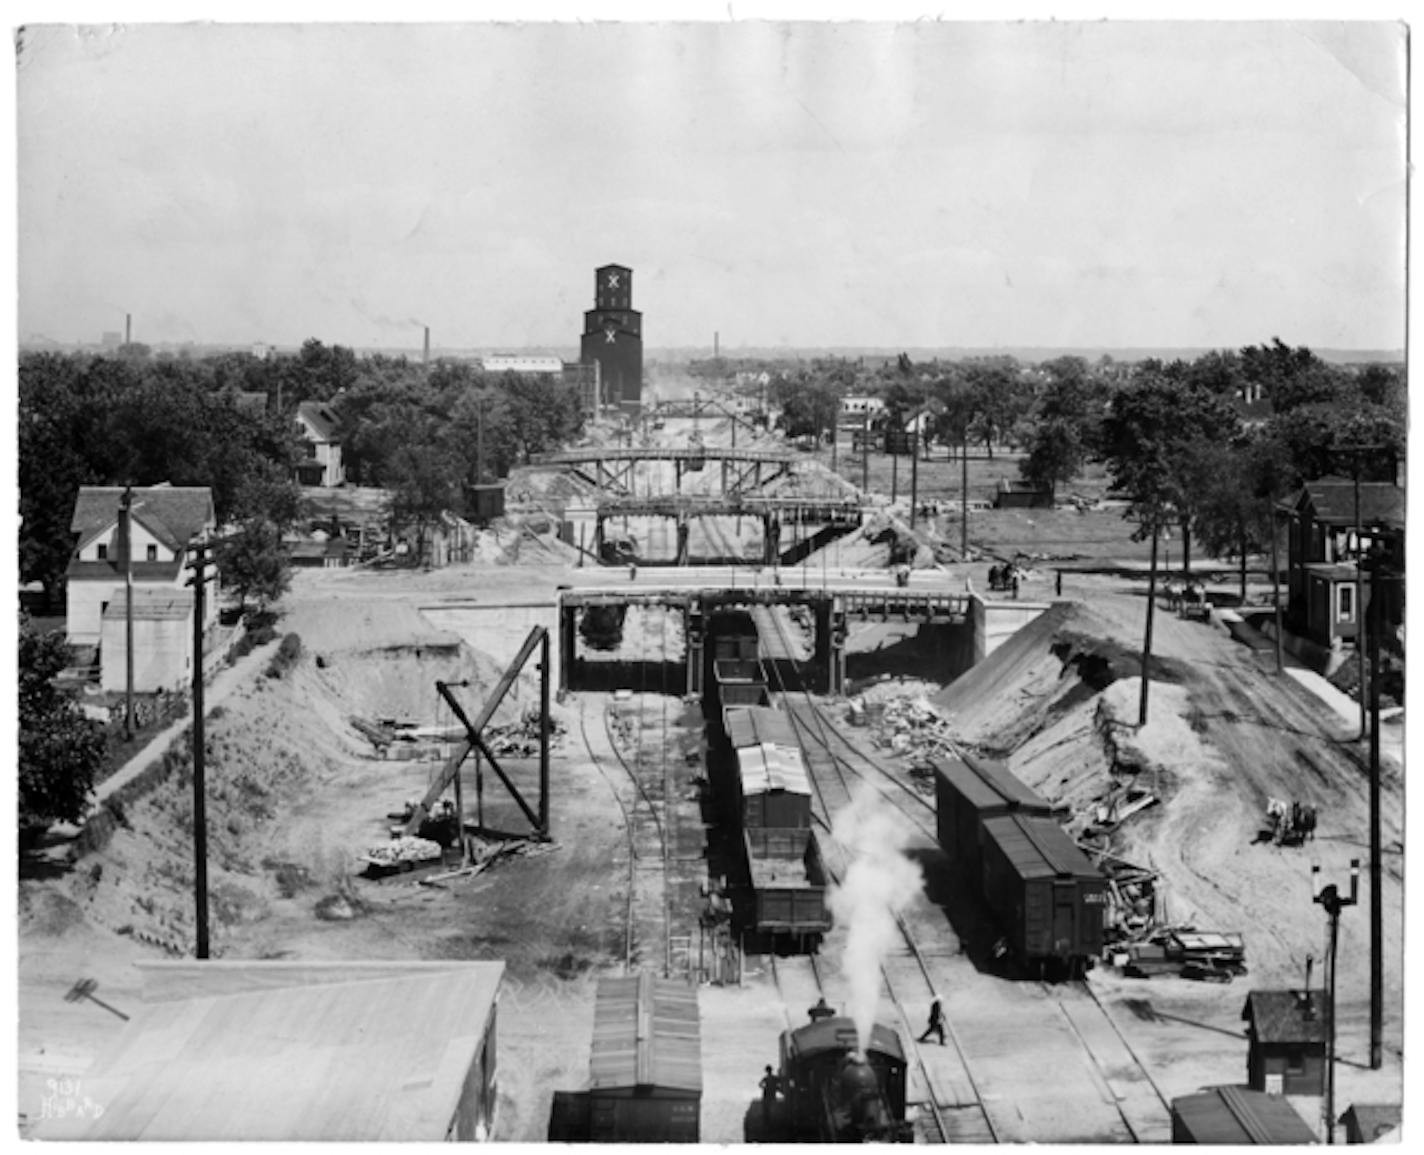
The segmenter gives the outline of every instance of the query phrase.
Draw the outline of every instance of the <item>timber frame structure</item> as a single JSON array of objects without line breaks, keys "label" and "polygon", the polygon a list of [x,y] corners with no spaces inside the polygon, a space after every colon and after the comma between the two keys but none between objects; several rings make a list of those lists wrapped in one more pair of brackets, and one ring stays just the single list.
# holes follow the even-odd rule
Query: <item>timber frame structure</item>
[{"label": "timber frame structure", "polygon": [[648,446],[591,448],[535,455],[530,463],[539,466],[566,466],[571,474],[609,496],[634,498],[634,468],[641,461],[672,461],[678,486],[686,473],[701,471],[709,461],[721,465],[722,492],[729,494],[755,491],[791,473],[798,459],[788,451],[753,450],[695,446],[686,447]]},{"label": "timber frame structure", "polygon": [[[436,689],[466,729],[466,738],[452,756],[407,821],[404,830],[407,835],[415,834],[429,815],[430,809],[450,785],[454,785],[458,828],[462,848],[464,844],[464,816],[460,768],[472,751],[476,753],[477,792],[482,794],[481,757],[487,761],[534,829],[534,836],[542,840],[550,839],[549,803],[550,667],[550,644],[548,631],[543,626],[534,626],[514,660],[506,669],[473,721],[452,693],[452,688],[469,684],[436,682]],[[537,815],[507,776],[483,737],[484,730],[537,646],[540,651],[540,755],[538,811]]]}]

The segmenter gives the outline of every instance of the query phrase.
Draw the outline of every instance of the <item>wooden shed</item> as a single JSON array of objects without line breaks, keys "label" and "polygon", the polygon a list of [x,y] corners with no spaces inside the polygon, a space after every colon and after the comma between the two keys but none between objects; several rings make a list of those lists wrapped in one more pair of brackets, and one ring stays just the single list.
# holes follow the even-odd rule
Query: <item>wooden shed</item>
[{"label": "wooden shed", "polygon": [[1252,1089],[1273,1094],[1302,1095],[1320,1095],[1324,1094],[1328,1006],[1328,994],[1323,990],[1267,990],[1249,992],[1241,1017],[1247,1022],[1248,1050],[1248,1084]]},{"label": "wooden shed", "polygon": [[556,1092],[549,1130],[549,1140],[606,1143],[659,1142],[698,1143],[702,1086],[699,1015],[696,988],[687,983],[642,974],[600,980],[596,999],[589,1089],[580,1093]]},{"label": "wooden shed", "polygon": [[[134,585],[132,593],[133,687],[137,693],[154,693],[181,688],[191,681],[193,674],[193,619],[195,600],[193,590]],[[128,608],[125,594],[121,589],[102,611],[101,641],[101,689],[112,692],[125,691],[127,683]]]},{"label": "wooden shed", "polygon": [[1318,1142],[1315,1133],[1285,1098],[1237,1086],[1219,1086],[1196,1094],[1173,1099],[1171,1104],[1172,1136],[1173,1143],[1224,1145],[1267,1145],[1312,1144]]},{"label": "wooden shed", "polygon": [[183,1141],[428,1141],[492,1139],[496,1101],[495,1010],[504,969],[503,962],[312,962],[208,960],[141,964],[144,1002],[115,1043],[83,1077],[84,1094],[104,1108],[99,1117],[58,1119],[42,1122],[38,1137],[48,1139]]}]

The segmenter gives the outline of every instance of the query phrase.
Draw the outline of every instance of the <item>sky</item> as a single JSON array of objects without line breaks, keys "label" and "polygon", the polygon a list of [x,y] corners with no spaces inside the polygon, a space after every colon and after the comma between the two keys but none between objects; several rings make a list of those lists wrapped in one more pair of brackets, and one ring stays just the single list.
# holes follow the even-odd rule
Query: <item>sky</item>
[{"label": "sky", "polygon": [[575,349],[600,264],[630,265],[648,348],[723,347],[1231,347],[1280,339],[1317,348],[1399,350],[1405,336],[1405,29],[1390,22],[656,22],[591,24],[29,24],[17,54],[18,337],[93,342],[132,313],[135,341],[295,345],[309,337],[360,347],[418,348],[427,325],[435,348]]}]

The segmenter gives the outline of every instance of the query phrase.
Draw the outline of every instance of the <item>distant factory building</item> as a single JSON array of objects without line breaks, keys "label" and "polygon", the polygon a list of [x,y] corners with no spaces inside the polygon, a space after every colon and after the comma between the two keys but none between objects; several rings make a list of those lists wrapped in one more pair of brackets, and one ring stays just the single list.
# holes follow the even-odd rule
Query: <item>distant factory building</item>
[{"label": "distant factory building", "polygon": [[604,403],[632,410],[640,409],[643,362],[642,313],[632,308],[632,270],[621,265],[608,265],[596,269],[595,308],[584,313],[584,329],[581,341],[581,361],[599,366],[599,386]]},{"label": "distant factory building", "polygon": [[517,354],[496,354],[482,359],[482,368],[487,373],[511,372],[537,374],[561,374],[564,369],[564,362],[559,357]]}]

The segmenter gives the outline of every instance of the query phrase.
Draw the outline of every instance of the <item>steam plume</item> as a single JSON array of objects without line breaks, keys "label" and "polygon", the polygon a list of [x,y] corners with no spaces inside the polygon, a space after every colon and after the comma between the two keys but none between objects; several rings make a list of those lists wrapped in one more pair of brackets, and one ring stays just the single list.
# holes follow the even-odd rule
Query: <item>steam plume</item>
[{"label": "steam plume", "polygon": [[847,852],[851,861],[841,883],[830,890],[828,901],[835,919],[849,930],[843,958],[843,972],[849,983],[848,1015],[855,1021],[861,1052],[868,1046],[877,1011],[883,958],[899,937],[896,916],[923,890],[922,870],[901,852],[908,834],[874,788],[862,782],[847,805],[832,818],[832,836]]}]

